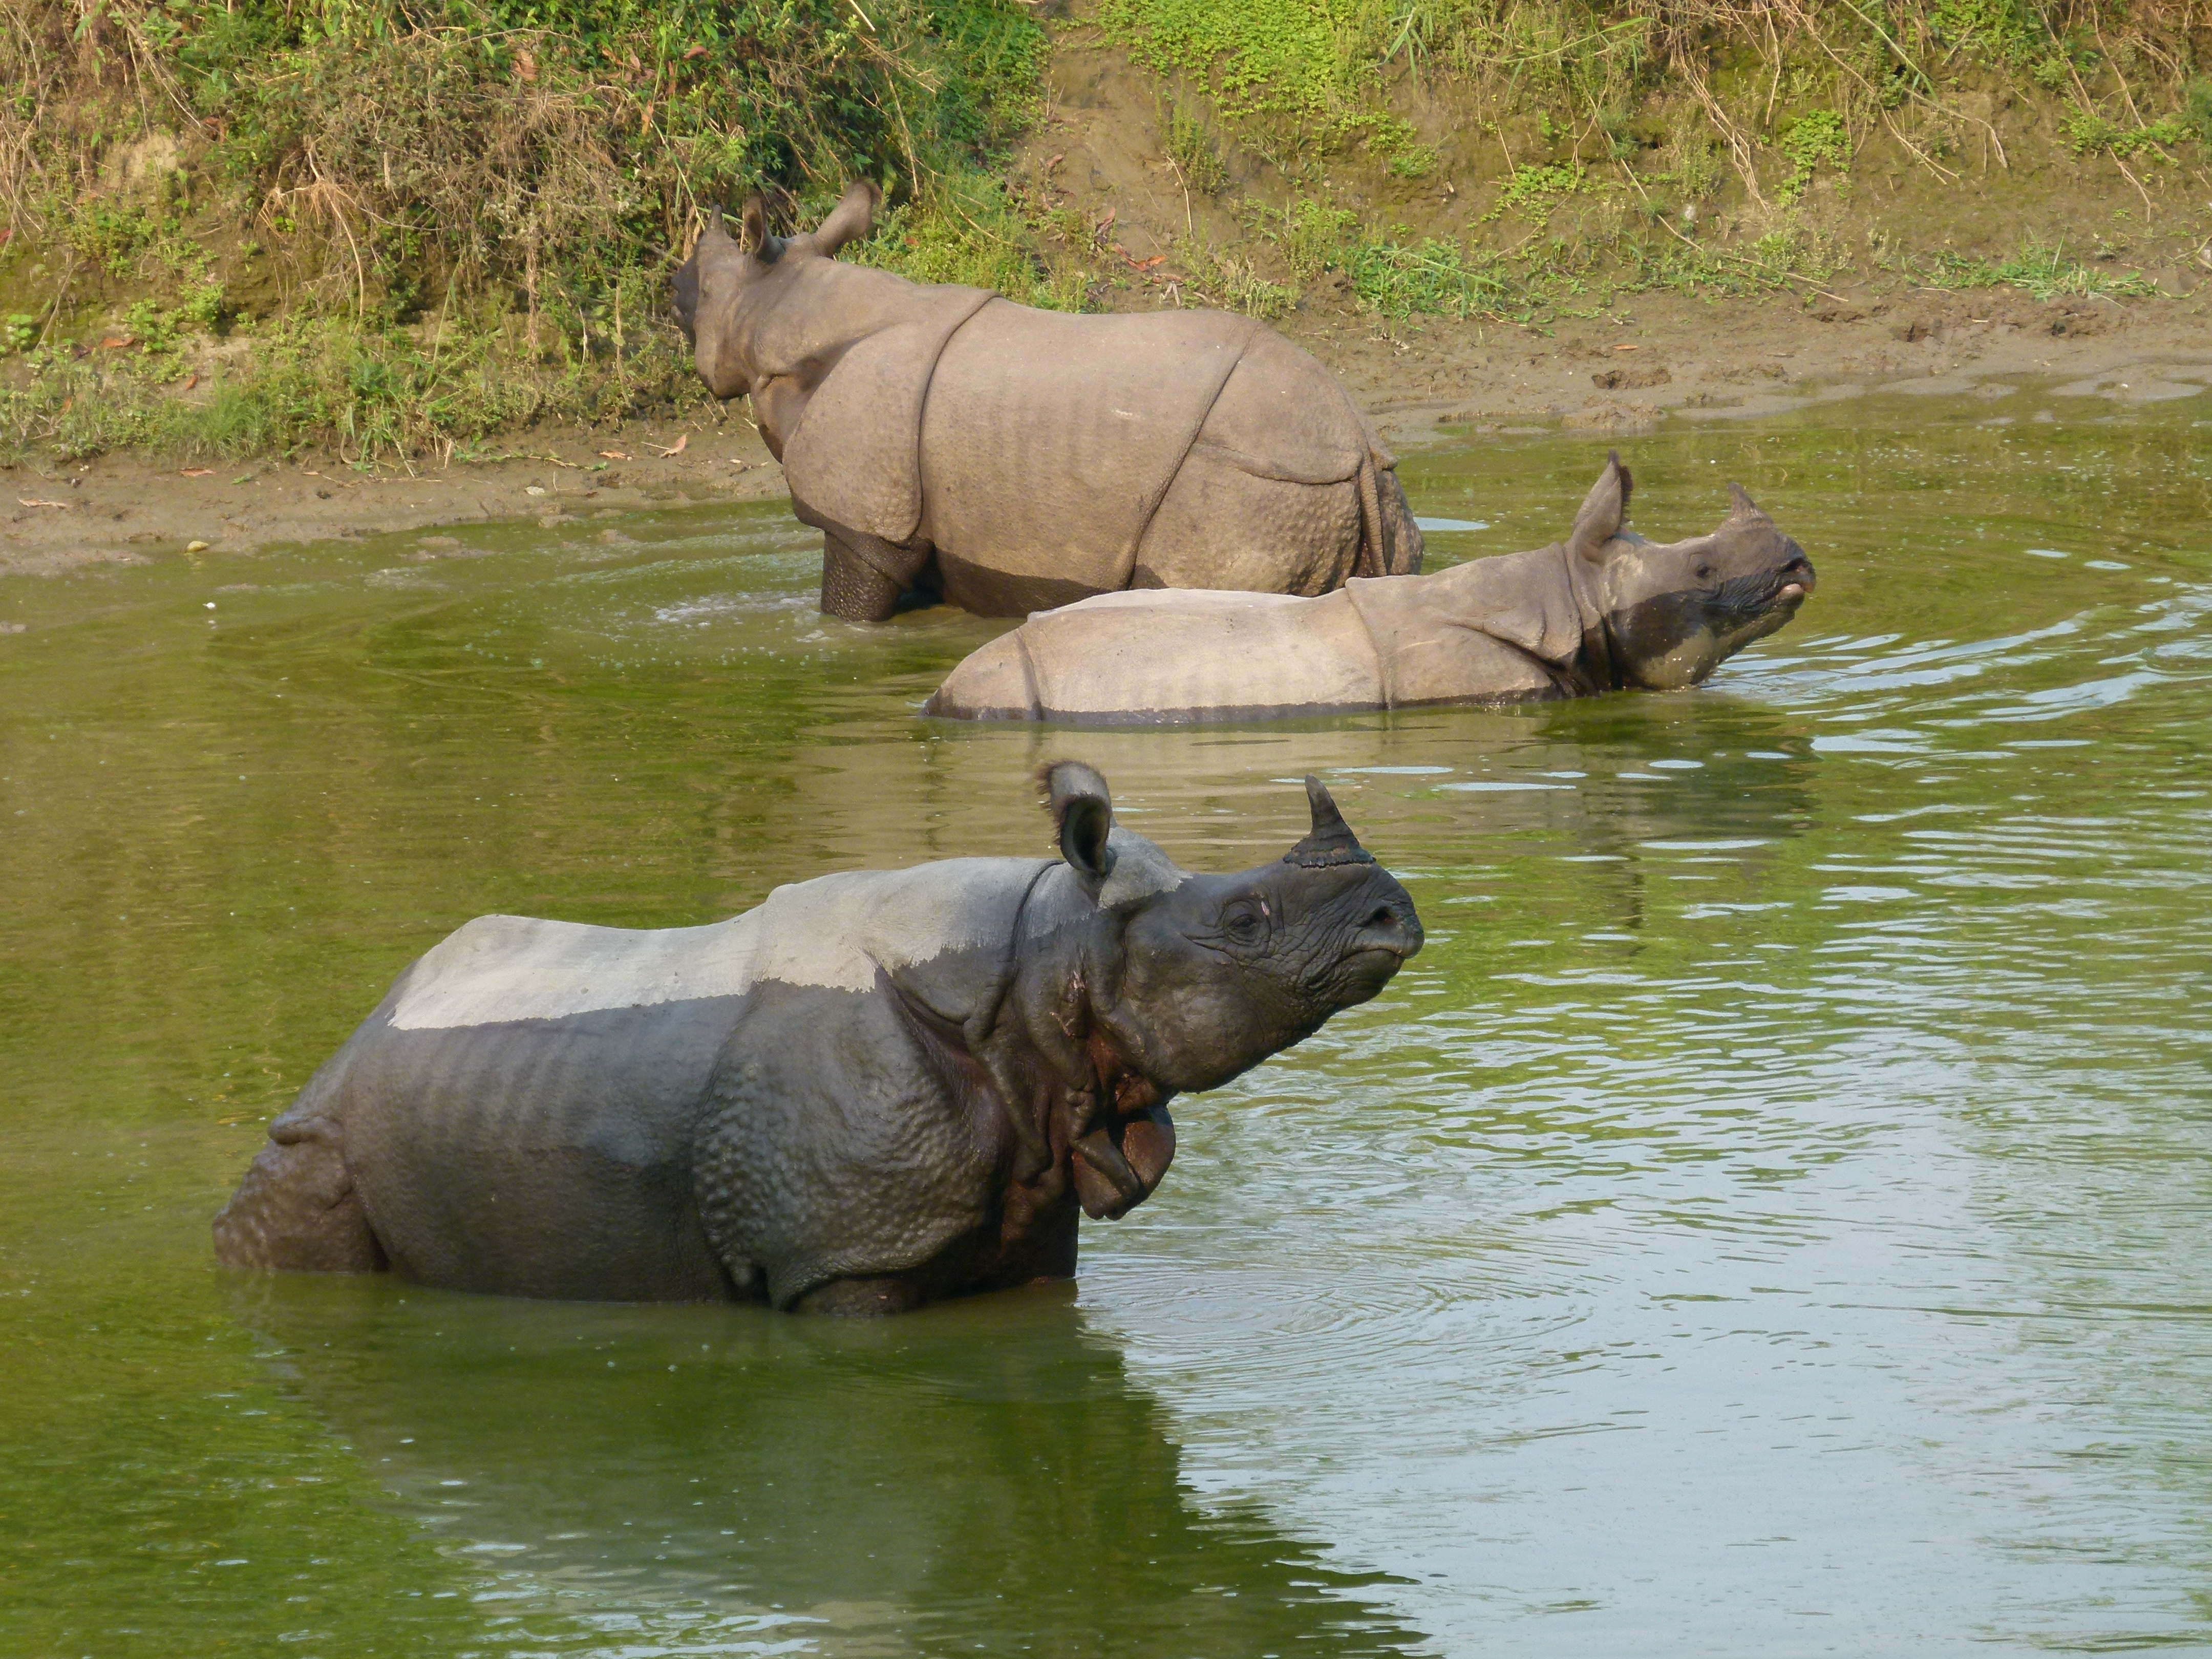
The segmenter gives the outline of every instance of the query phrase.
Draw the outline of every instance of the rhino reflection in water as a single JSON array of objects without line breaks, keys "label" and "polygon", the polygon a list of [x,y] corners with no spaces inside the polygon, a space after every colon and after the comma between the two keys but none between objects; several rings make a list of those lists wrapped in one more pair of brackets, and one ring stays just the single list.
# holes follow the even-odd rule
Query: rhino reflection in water
[{"label": "rhino reflection in water", "polygon": [[1060,761],[1042,775],[1064,859],[976,858],[830,876],[778,889],[756,910],[707,927],[637,932],[496,915],[470,922],[417,961],[283,1115],[214,1229],[219,1260],[245,1267],[397,1272],[431,1285],[545,1297],[631,1301],[754,1297],[829,1312],[892,1312],[947,1295],[1073,1274],[1079,1214],[1116,1218],[1151,1194],[1174,1152],[1170,1097],[1222,1085],[1376,994],[1423,941],[1412,900],[1358,843],[1318,781],[1307,780],[1312,829],[1279,862],[1237,875],[1193,875],[1114,821],[1106,782],[1086,765]]},{"label": "rhino reflection in water", "polygon": [[1714,533],[1662,546],[1625,531],[1632,477],[1613,453],[1565,541],[1538,550],[1473,562],[1439,574],[1358,580],[1325,598],[1302,599],[1233,592],[1158,592],[1112,594],[1034,617],[963,660],[925,706],[924,713],[955,718],[1171,722],[1463,702],[1498,702],[1576,696],[1621,689],[1675,690],[1698,684],[1733,653],[1785,625],[1814,586],[1814,571],[1803,551],[1734,484],[1734,508]]},{"label": "rhino reflection in water", "polygon": [[817,229],[783,240],[767,232],[758,197],[745,204],[742,242],[726,234],[717,212],[675,279],[675,301],[702,380],[719,398],[749,393],[763,437],[782,464],[797,517],[824,532],[822,609],[853,621],[886,619],[908,592],[934,592],[981,615],[1016,615],[1103,592],[1164,586],[1321,594],[1353,576],[1419,571],[1422,546],[1388,454],[1339,381],[1316,360],[1254,319],[1215,311],[1081,317],[1024,307],[979,288],[917,285],[891,273],[836,260],[842,246],[868,234],[878,192],[860,183]]},{"label": "rhino reflection in water", "polygon": [[1374,1576],[1348,1573],[1331,1552],[1276,1529],[1247,1501],[1195,1498],[1172,1413],[1132,1372],[1114,1335],[1086,1320],[1066,1287],[1046,1287],[893,1322],[780,1320],[761,1310],[484,1301],[468,1307],[380,1281],[260,1277],[236,1281],[233,1298],[286,1401],[327,1428],[446,1559],[392,1562],[393,1579],[464,1592],[441,1604],[471,1624],[444,1650],[520,1643],[524,1651],[566,1651],[585,1626],[590,1652],[887,1654],[1017,1651],[1132,1659],[1303,1653],[1340,1658],[1417,1651],[1422,1638],[1377,1607]]}]

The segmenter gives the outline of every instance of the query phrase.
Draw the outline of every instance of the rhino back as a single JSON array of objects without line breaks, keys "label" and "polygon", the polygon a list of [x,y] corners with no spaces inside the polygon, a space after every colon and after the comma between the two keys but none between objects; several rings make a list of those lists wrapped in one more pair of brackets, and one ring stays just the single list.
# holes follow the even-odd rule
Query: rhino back
[{"label": "rhino back", "polygon": [[719,1065],[757,1027],[752,1011],[797,988],[830,993],[845,1008],[881,990],[887,972],[913,979],[921,1004],[955,1021],[993,991],[1021,895],[1043,860],[963,859],[896,872],[852,872],[776,890],[763,905],[732,921],[687,930],[618,930],[513,917],[485,917],[459,931],[419,962],[364,1030],[345,1077],[344,1155],[379,1241],[398,1269],[428,1284],[508,1293],[621,1299],[697,1299],[744,1288],[751,1262],[717,1255],[701,1218],[696,1147]]},{"label": "rhino back", "polygon": [[[1379,706],[1382,698],[1373,649],[1359,617],[1339,593],[1310,600],[1261,593],[1150,589],[1106,595],[1036,617],[958,665],[932,702],[935,713],[1098,722],[1174,722]],[[1006,672],[1010,653],[1030,696],[1027,708],[1015,712],[998,702],[1016,677]]]}]

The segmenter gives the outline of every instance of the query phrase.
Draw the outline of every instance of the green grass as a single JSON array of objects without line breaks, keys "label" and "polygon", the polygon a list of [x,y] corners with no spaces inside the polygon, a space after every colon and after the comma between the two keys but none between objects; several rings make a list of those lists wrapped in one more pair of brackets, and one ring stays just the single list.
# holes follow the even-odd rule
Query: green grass
[{"label": "green grass", "polygon": [[1904,262],[1903,271],[1921,286],[1948,289],[1971,289],[2009,286],[2044,302],[2057,297],[2148,297],[2158,292],[2154,283],[2137,272],[2107,273],[2067,257],[2063,243],[2046,245],[2031,237],[2024,240],[2017,252],[2003,259],[1970,258],[1945,252]]},{"label": "green grass", "polygon": [[[321,442],[372,457],[431,449],[532,418],[600,420],[684,404],[688,371],[669,313],[666,283],[706,207],[763,190],[781,222],[812,223],[856,173],[889,182],[896,205],[865,257],[926,280],[981,282],[1036,304],[1081,304],[1083,285],[1043,258],[1048,227],[1003,190],[992,170],[1038,110],[1046,37],[1019,0],[437,0],[404,9],[354,0],[112,0],[88,11],[61,0],[1,0],[0,66],[16,92],[0,102],[0,203],[13,235],[0,259],[0,441],[83,452],[111,443],[246,447]],[[117,169],[165,132],[182,166],[123,189]],[[214,337],[245,344],[216,368],[197,348]],[[99,347],[119,331],[133,343],[117,353]],[[161,390],[199,374],[192,396]]]}]

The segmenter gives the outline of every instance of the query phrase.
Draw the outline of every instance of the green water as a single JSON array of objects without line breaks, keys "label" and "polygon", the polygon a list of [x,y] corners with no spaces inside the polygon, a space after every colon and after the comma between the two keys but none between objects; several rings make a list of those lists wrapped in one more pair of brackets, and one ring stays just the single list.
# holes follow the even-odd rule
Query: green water
[{"label": "green water", "polygon": [[[0,1656],[764,1654],[1847,1654],[2212,1646],[2212,1112],[2206,939],[2212,871],[2212,555],[2204,398],[2107,419],[2028,391],[2002,403],[1886,399],[1635,441],[1636,522],[1667,538],[1711,527],[1739,477],[1815,558],[1821,585],[1797,622],[1692,695],[1159,734],[927,726],[912,708],[992,624],[939,611],[860,630],[813,612],[813,539],[771,507],[463,533],[470,556],[410,559],[418,538],[1,584],[0,760]],[[1418,899],[1431,943],[1385,995],[1225,1091],[1179,1103],[1176,1166],[1145,1210],[1085,1232],[1082,1280],[856,1328],[736,1309],[573,1307],[442,1296],[381,1280],[250,1282],[211,1267],[205,1226],[282,1105],[412,957],[469,916],[502,910],[630,926],[700,923],[826,870],[1048,847],[1027,775],[1066,751],[1101,765],[1127,818],[1194,867],[1242,868],[1294,838],[1310,769]],[[1601,445],[1506,435],[1407,457],[1417,511],[1489,526],[1431,538],[1437,562],[1551,540],[1597,471]]]}]

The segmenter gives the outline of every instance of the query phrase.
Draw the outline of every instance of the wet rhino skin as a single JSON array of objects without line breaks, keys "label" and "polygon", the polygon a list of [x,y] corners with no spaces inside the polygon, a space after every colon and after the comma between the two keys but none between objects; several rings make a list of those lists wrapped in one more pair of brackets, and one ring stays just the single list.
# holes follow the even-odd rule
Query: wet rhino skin
[{"label": "wet rhino skin", "polygon": [[1045,775],[1062,858],[979,857],[822,877],[781,888],[743,915],[698,927],[638,931],[495,915],[465,924],[414,963],[283,1115],[213,1228],[217,1260],[241,1268],[395,1273],[428,1285],[483,1292],[600,1300],[765,1299],[777,1307],[865,1315],[1075,1272],[1078,1215],[1115,1219],[1152,1194],[1174,1155],[1173,1095],[1218,1086],[1379,991],[1422,941],[1411,898],[1358,842],[1317,781],[1308,780],[1313,830],[1277,863],[1234,876],[1186,872],[1151,842],[1115,826],[1104,780],[1079,763],[1059,762]]},{"label": "wet rhino skin", "polygon": [[1632,481],[1614,454],[1564,543],[1429,574],[1355,580],[1320,598],[1188,591],[1113,593],[1035,616],[962,661],[924,707],[942,717],[1116,723],[1227,720],[1462,702],[1498,702],[1571,697],[1626,688],[1674,689],[1701,682],[1724,657],[1787,622],[1814,580],[1804,553],[1738,489],[1730,515],[1713,535],[1662,546],[1627,533],[1623,526]]}]

